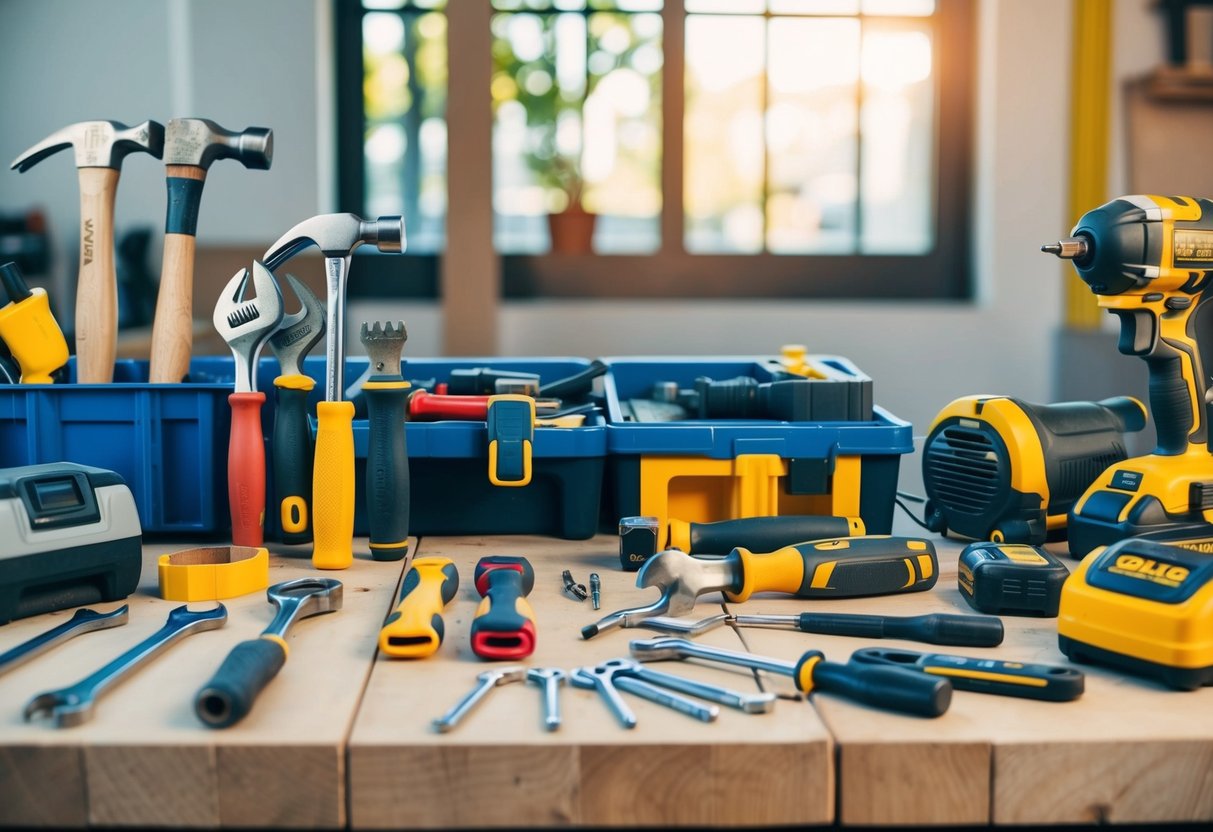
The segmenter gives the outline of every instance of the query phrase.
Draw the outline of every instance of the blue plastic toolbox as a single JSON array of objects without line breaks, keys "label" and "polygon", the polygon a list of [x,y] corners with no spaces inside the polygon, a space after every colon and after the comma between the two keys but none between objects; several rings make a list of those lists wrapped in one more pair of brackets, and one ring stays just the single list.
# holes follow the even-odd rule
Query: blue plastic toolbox
[{"label": "blue plastic toolbox", "polygon": [[[648,398],[657,382],[675,382],[679,388],[692,388],[700,376],[722,381],[745,375],[762,384],[777,379],[778,359],[753,357],[604,358],[610,368],[604,380],[608,415],[610,464],[608,474],[612,516],[655,515],[664,528],[670,518],[701,523],[745,517],[803,514],[826,514],[861,517],[869,534],[890,533],[901,456],[913,451],[911,425],[879,407],[872,407],[870,420],[789,422],[766,419],[694,419],[642,422],[624,420],[628,401]],[[836,356],[807,356],[808,363],[833,380],[869,381],[849,360]]]},{"label": "blue plastic toolbox", "polygon": [[194,358],[190,366],[189,383],[149,385],[147,361],[118,360],[112,384],[74,384],[74,358],[68,365],[68,383],[49,385],[0,385],[0,468],[64,461],[116,471],[132,490],[144,533],[203,534],[223,533],[230,525],[227,497],[227,439],[231,420],[227,396],[232,392],[233,364],[231,357]]},{"label": "blue plastic toolbox", "polygon": [[[498,487],[489,482],[487,426],[484,421],[409,422],[405,427],[410,471],[410,533],[416,535],[535,534],[582,540],[592,536],[597,530],[607,447],[606,421],[600,411],[592,413],[581,428],[536,427],[534,432],[532,481],[523,487]],[[575,358],[524,358],[410,359],[406,355],[402,369],[406,380],[448,380],[453,370],[482,367],[539,374],[543,384],[571,376],[587,368],[590,362]],[[355,534],[364,536],[368,532],[364,491],[369,424],[365,418],[355,418],[353,426],[355,449]],[[323,356],[307,357],[303,371],[318,382],[308,398],[312,406],[322,398],[325,366]],[[277,363],[264,360],[259,368],[258,387],[267,393],[267,410],[272,409]],[[344,380],[348,386],[366,370],[367,358],[347,358]],[[280,520],[267,510],[267,536],[277,537]],[[269,483],[267,504],[272,505],[273,484]]]}]

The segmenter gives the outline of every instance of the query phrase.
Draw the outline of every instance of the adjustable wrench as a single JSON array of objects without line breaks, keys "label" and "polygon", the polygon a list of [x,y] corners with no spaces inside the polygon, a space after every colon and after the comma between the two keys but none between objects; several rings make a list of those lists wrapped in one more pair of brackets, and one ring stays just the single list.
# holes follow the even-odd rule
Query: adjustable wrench
[{"label": "adjustable wrench", "polygon": [[91,675],[68,687],[39,694],[29,701],[24,710],[24,719],[30,722],[35,715],[45,715],[54,720],[56,727],[71,727],[82,724],[92,717],[96,701],[102,694],[180,640],[193,633],[216,629],[223,626],[227,618],[227,609],[219,603],[216,608],[200,612],[190,611],[185,604],[172,610],[165,624],[161,629],[110,662]]}]

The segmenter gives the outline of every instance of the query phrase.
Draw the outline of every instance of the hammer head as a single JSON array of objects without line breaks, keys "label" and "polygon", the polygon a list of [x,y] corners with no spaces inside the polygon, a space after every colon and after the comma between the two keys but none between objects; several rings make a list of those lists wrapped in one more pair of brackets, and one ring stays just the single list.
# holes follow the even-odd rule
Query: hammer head
[{"label": "hammer head", "polygon": [[285,234],[266,251],[263,261],[271,270],[275,270],[293,256],[313,245],[320,249],[325,257],[346,257],[362,244],[373,244],[382,252],[402,252],[405,240],[403,216],[384,216],[366,222],[351,212],[315,216],[298,224]]},{"label": "hammer head", "polygon": [[184,165],[207,169],[217,159],[234,158],[250,169],[269,170],[273,154],[273,134],[271,128],[251,127],[239,132],[228,131],[211,120],[196,118],[180,118],[169,120],[164,141],[164,160],[166,165]]},{"label": "hammer head", "polygon": [[120,168],[124,157],[131,152],[147,152],[157,158],[162,156],[165,143],[165,127],[156,121],[149,121],[130,127],[115,121],[99,121],[77,122],[59,130],[24,152],[12,163],[11,168],[24,172],[42,160],[69,146],[74,148],[76,167],[81,168],[89,167]]}]

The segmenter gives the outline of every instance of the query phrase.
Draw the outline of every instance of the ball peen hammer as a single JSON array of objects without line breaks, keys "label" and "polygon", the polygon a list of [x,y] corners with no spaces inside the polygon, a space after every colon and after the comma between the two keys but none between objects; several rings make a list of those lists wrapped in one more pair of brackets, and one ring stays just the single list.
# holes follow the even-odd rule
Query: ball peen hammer
[{"label": "ball peen hammer", "polygon": [[161,278],[152,333],[150,381],[154,383],[179,383],[188,371],[192,347],[193,319],[192,303],[195,237],[202,190],[209,167],[216,160],[230,158],[240,161],[247,169],[269,170],[273,154],[273,133],[269,128],[251,127],[239,132],[228,131],[207,118],[170,119],[165,132],[164,151],[168,197]]}]

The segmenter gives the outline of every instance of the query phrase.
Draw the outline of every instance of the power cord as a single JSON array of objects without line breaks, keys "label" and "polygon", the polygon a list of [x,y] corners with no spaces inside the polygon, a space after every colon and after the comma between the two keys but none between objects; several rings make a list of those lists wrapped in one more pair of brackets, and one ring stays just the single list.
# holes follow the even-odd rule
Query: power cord
[{"label": "power cord", "polygon": [[925,503],[927,498],[907,492],[897,491],[894,500],[895,504],[902,509],[911,520],[925,530],[932,531],[926,524],[924,520],[920,519],[902,500],[908,500],[919,504]]}]

